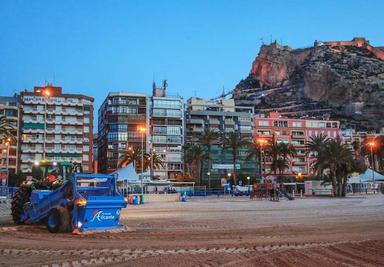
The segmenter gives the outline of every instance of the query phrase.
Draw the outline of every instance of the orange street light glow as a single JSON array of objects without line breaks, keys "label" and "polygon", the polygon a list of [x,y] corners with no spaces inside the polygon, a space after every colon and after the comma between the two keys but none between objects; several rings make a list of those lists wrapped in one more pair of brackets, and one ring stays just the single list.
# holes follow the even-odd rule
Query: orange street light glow
[{"label": "orange street light glow", "polygon": [[375,142],[372,141],[368,143],[369,146],[374,147],[375,146]]},{"label": "orange street light glow", "polygon": [[44,90],[44,94],[47,96],[50,96],[50,91],[48,90]]},{"label": "orange street light glow", "polygon": [[267,143],[267,140],[263,139],[257,139],[257,141],[260,145],[261,146],[262,146]]},{"label": "orange street light glow", "polygon": [[139,126],[138,129],[139,132],[144,133],[146,132],[146,128],[141,126]]}]

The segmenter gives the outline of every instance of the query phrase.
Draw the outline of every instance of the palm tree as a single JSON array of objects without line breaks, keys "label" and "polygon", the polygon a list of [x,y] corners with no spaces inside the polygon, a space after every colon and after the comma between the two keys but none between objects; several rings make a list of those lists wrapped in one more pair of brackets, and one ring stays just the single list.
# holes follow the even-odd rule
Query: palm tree
[{"label": "palm tree", "polygon": [[364,170],[359,160],[355,157],[353,152],[347,145],[342,143],[341,140],[328,140],[317,148],[317,153],[315,163],[315,169],[319,172],[323,173],[323,172],[327,171],[328,177],[332,184],[333,192],[334,196],[345,196],[345,190],[347,183],[348,175],[351,173],[356,171],[361,172]]},{"label": "palm tree", "polygon": [[135,147],[133,148],[129,148],[128,150],[124,151],[122,155],[120,156],[118,166],[120,168],[125,167],[130,164],[133,163],[134,168],[136,169],[137,165],[137,162],[141,160],[142,154],[142,153],[141,149]]},{"label": "palm tree", "polygon": [[240,148],[241,148],[249,144],[249,141],[243,136],[238,132],[232,132],[223,136],[222,139],[223,147],[231,149],[233,161],[233,181],[236,186],[237,182],[237,174],[236,170],[237,156]]},{"label": "palm tree", "polygon": [[[206,146],[207,150],[208,166],[208,170],[210,173],[212,160],[211,157],[211,148],[214,143],[218,141],[219,135],[218,133],[214,131],[209,128],[205,128],[203,133],[201,137],[199,139],[200,143]],[[211,188],[211,184],[210,175],[208,175],[208,186],[209,190]]]},{"label": "palm tree", "polygon": [[207,157],[205,149],[201,145],[196,144],[187,146],[187,148],[184,153],[184,158],[186,163],[189,164],[190,168],[188,168],[192,171],[193,170],[194,177],[197,177],[201,185],[201,170],[202,162],[207,159]]},{"label": "palm tree", "polygon": [[144,158],[144,163],[145,171],[149,166],[151,169],[151,177],[153,174],[153,170],[154,170],[166,167],[165,166],[164,161],[162,157],[160,155],[153,151],[151,154],[147,153],[146,154]]},{"label": "palm tree", "polygon": [[306,154],[308,155],[312,152],[317,153],[322,149],[324,148],[324,144],[329,140],[326,134],[320,133],[320,135],[312,136],[306,144],[305,146],[306,150]]},{"label": "palm tree", "polygon": [[269,144],[267,148],[267,152],[272,158],[271,169],[274,173],[276,175],[278,169],[280,175],[284,173],[285,169],[289,168],[290,159],[296,155],[296,151],[294,147],[290,144],[284,143],[276,143],[274,139],[270,140]]},{"label": "palm tree", "polygon": [[10,121],[5,115],[1,115],[0,118],[0,138],[6,138],[10,137],[10,138],[14,139],[13,131],[15,130],[14,126],[10,123]]},{"label": "palm tree", "polygon": [[[318,135],[310,137],[309,141],[305,144],[306,155],[308,156],[312,153],[315,159],[317,155],[319,155],[326,146],[326,145],[330,140],[325,134],[321,133]],[[318,168],[315,168],[315,169],[320,176],[322,179],[323,177],[323,170]]]},{"label": "palm tree", "polygon": [[246,158],[247,161],[255,159],[259,164],[259,173],[255,176],[259,175],[261,180],[262,176],[262,163],[261,154],[263,149],[262,148],[259,142],[255,139],[253,141],[249,143],[248,150]]}]

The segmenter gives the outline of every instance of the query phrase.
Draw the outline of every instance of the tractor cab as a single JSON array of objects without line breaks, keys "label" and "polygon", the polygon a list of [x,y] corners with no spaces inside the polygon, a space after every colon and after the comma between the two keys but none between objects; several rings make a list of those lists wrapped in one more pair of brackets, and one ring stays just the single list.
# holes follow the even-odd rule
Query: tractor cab
[{"label": "tractor cab", "polygon": [[66,161],[59,162],[43,160],[39,162],[37,160],[32,167],[32,179],[39,181],[43,181],[51,183],[59,182],[60,184],[66,181],[70,180],[72,173],[78,173],[82,172],[81,166],[78,164],[74,164],[70,162]]}]

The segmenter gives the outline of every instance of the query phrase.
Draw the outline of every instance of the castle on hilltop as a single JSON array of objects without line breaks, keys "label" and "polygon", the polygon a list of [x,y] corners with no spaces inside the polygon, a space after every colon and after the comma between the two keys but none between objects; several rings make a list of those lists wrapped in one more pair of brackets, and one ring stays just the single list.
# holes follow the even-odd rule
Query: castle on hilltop
[{"label": "castle on hilltop", "polygon": [[381,59],[379,60],[384,60],[384,50],[376,47],[374,47],[370,44],[368,40],[363,37],[356,37],[349,41],[331,41],[325,42],[317,41],[317,39],[314,43],[314,46],[322,46],[324,45],[332,47],[343,47],[352,46],[362,48],[366,48],[366,49],[374,54],[376,58]]}]

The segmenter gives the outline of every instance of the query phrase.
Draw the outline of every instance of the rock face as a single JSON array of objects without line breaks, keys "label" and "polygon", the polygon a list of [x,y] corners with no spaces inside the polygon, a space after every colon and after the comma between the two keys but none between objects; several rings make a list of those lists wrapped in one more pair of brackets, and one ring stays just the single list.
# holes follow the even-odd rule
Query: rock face
[{"label": "rock face", "polygon": [[384,49],[371,46],[368,41],[363,38],[355,38],[351,41],[333,42],[315,42],[313,47],[302,49],[294,49],[274,43],[262,46],[258,55],[252,65],[251,72],[247,78],[240,81],[232,93],[237,105],[254,105],[257,112],[266,112],[277,110],[286,115],[297,116],[326,116],[341,120],[346,127],[354,127],[360,130],[376,130],[384,127]]}]

